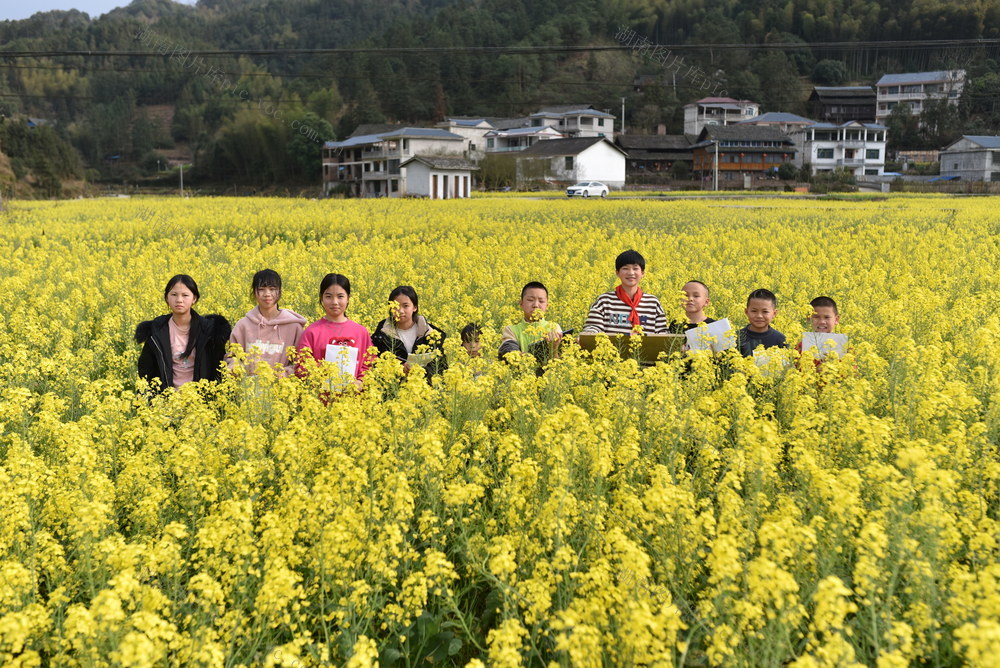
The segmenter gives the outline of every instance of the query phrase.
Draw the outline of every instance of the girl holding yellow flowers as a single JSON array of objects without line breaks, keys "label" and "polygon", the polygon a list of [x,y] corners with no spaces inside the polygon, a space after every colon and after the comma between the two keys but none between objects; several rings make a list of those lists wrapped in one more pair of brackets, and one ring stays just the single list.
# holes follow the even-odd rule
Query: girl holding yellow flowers
[{"label": "girl holding yellow flowers", "polygon": [[391,352],[403,363],[405,372],[409,372],[413,364],[419,364],[425,368],[428,380],[434,374],[443,371],[447,366],[442,347],[445,336],[443,331],[429,323],[424,316],[418,314],[419,300],[414,288],[410,286],[398,286],[391,291],[389,297],[390,317],[381,321],[373,330],[372,341],[380,353]]},{"label": "girl holding yellow flowers", "polygon": [[216,380],[220,379],[220,366],[225,354],[225,346],[231,331],[230,323],[222,315],[201,316],[192,308],[201,296],[196,283],[189,275],[180,274],[171,277],[164,291],[164,299],[171,312],[140,324],[136,327],[135,340],[144,345],[138,361],[138,374],[149,381],[151,387],[162,390],[168,387],[178,388],[185,383],[203,379]]}]

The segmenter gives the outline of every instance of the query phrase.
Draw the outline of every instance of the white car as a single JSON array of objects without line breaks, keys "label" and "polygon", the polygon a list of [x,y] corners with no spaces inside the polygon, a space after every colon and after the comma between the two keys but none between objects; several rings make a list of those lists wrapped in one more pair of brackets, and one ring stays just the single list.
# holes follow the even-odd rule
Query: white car
[{"label": "white car", "polygon": [[608,187],[602,183],[594,181],[590,182],[581,182],[567,188],[567,197],[579,196],[586,197],[595,196],[606,197],[609,191]]}]

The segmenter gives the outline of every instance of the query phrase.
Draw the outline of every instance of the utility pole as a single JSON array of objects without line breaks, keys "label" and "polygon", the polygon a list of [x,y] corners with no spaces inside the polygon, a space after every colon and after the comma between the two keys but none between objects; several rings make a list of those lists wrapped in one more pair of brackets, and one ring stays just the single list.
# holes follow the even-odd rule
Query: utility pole
[{"label": "utility pole", "polygon": [[717,139],[715,142],[714,171],[714,191],[718,191],[718,175],[719,143]]},{"label": "utility pole", "polygon": [[624,95],[621,99],[622,106],[621,117],[621,134],[625,135],[625,98]]},{"label": "utility pole", "polygon": [[180,166],[180,195],[183,199],[184,195],[183,174],[183,166],[184,168],[183,162]]}]

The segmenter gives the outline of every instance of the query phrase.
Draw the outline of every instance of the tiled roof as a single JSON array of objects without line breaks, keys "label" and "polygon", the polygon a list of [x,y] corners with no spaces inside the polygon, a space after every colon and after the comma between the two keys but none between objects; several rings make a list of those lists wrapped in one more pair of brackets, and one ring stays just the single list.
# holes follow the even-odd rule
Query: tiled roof
[{"label": "tiled roof", "polygon": [[[608,140],[601,137],[589,137],[585,138],[555,139],[540,141],[517,153],[517,157],[549,157],[578,155],[592,146]],[[620,152],[625,153],[620,148],[608,141],[607,143]]]},{"label": "tiled roof", "polygon": [[699,135],[700,143],[710,140],[736,140],[759,141],[792,141],[785,133],[776,128],[771,127],[740,124],[728,125],[730,126],[714,125],[706,126]]},{"label": "tiled roof", "polygon": [[[963,135],[961,139],[966,139],[978,145],[983,148],[992,149],[996,149],[1000,148],[1000,136]],[[949,147],[957,143],[957,141],[952,143]]]},{"label": "tiled roof", "polygon": [[463,158],[443,156],[423,156],[417,155],[401,163],[401,167],[416,161],[422,162],[432,168],[447,170],[474,170],[478,169],[477,165],[473,162]]},{"label": "tiled roof", "polygon": [[487,119],[498,130],[504,130],[531,126],[531,119],[527,117],[521,117],[517,118],[507,118]]},{"label": "tiled roof", "polygon": [[686,135],[650,135],[627,134],[616,137],[616,143],[627,151],[638,150],[656,151],[675,150],[690,150],[691,143]]},{"label": "tiled roof", "polygon": [[459,126],[468,127],[475,127],[483,123],[488,123],[487,119],[483,118],[474,119],[468,118],[462,118],[452,117],[447,119],[449,122]]},{"label": "tiled roof", "polygon": [[541,133],[548,134],[554,133],[559,134],[559,131],[551,126],[532,126],[528,127],[524,127],[508,129],[503,130],[499,129],[492,130],[486,133],[486,136],[519,136],[537,134]]},{"label": "tiled roof", "polygon": [[813,121],[798,115],[787,112],[768,112],[756,117],[738,122],[737,124],[744,125],[760,125],[768,123],[796,123],[811,124]]},{"label": "tiled roof", "polygon": [[574,107],[564,111],[545,110],[531,114],[531,117],[571,116],[574,115],[585,115],[606,118],[616,118],[611,114],[588,107]]},{"label": "tiled roof", "polygon": [[393,130],[400,129],[407,126],[400,124],[396,124],[380,123],[378,124],[362,124],[356,127],[349,137],[353,137],[378,134]]},{"label": "tiled roof", "polygon": [[822,122],[812,124],[806,129],[838,129],[853,126],[861,127],[874,130],[888,130],[887,126],[876,123],[871,123],[855,121],[848,121],[841,124]]},{"label": "tiled roof", "polygon": [[879,86],[901,84],[926,83],[953,80],[964,78],[965,74],[965,70],[949,70],[947,71],[938,71],[911,73],[887,74],[880,79],[877,84]]},{"label": "tiled roof", "polygon": [[395,129],[383,132],[363,135],[352,134],[348,139],[338,142],[324,142],[324,148],[345,148],[376,143],[389,138],[425,138],[447,140],[457,140],[464,141],[463,137],[442,129],[434,128],[419,128],[394,126]]}]

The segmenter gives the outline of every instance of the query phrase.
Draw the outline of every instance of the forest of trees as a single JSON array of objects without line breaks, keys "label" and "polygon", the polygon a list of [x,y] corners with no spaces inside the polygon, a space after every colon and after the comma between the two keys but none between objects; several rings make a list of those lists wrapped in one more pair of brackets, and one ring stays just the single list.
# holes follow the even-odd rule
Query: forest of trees
[{"label": "forest of trees", "polygon": [[[672,133],[681,130],[681,106],[706,94],[687,78],[665,77],[663,66],[624,49],[556,50],[560,47],[610,47],[620,26],[628,26],[657,44],[675,48],[733,96],[760,101],[764,109],[803,113],[811,86],[875,82],[883,73],[963,67],[970,78],[960,107],[931,108],[929,130],[916,131],[916,121],[900,111],[891,120],[894,147],[938,147],[962,133],[994,134],[1000,129],[1000,56],[994,44],[943,46],[936,40],[1000,37],[1000,0],[964,4],[933,0],[656,0],[306,0],[200,0],[195,8],[165,0],[139,0],[95,19],[77,11],[40,13],[26,20],[0,22],[0,116],[46,118],[54,140],[71,145],[80,158],[68,162],[70,175],[85,172],[91,180],[136,179],[155,172],[166,151],[183,144],[195,155],[194,177],[207,182],[253,184],[317,182],[321,142],[349,134],[359,123],[392,121],[425,124],[450,115],[512,116],[531,112],[545,104],[584,102],[617,112],[624,96],[629,131],[650,131],[663,122]],[[638,74],[663,75],[663,81],[636,92],[632,83]],[[172,109],[169,128],[149,113],[156,105]],[[234,52],[191,58],[190,50]],[[318,49],[345,49],[334,53],[309,53]]]}]

